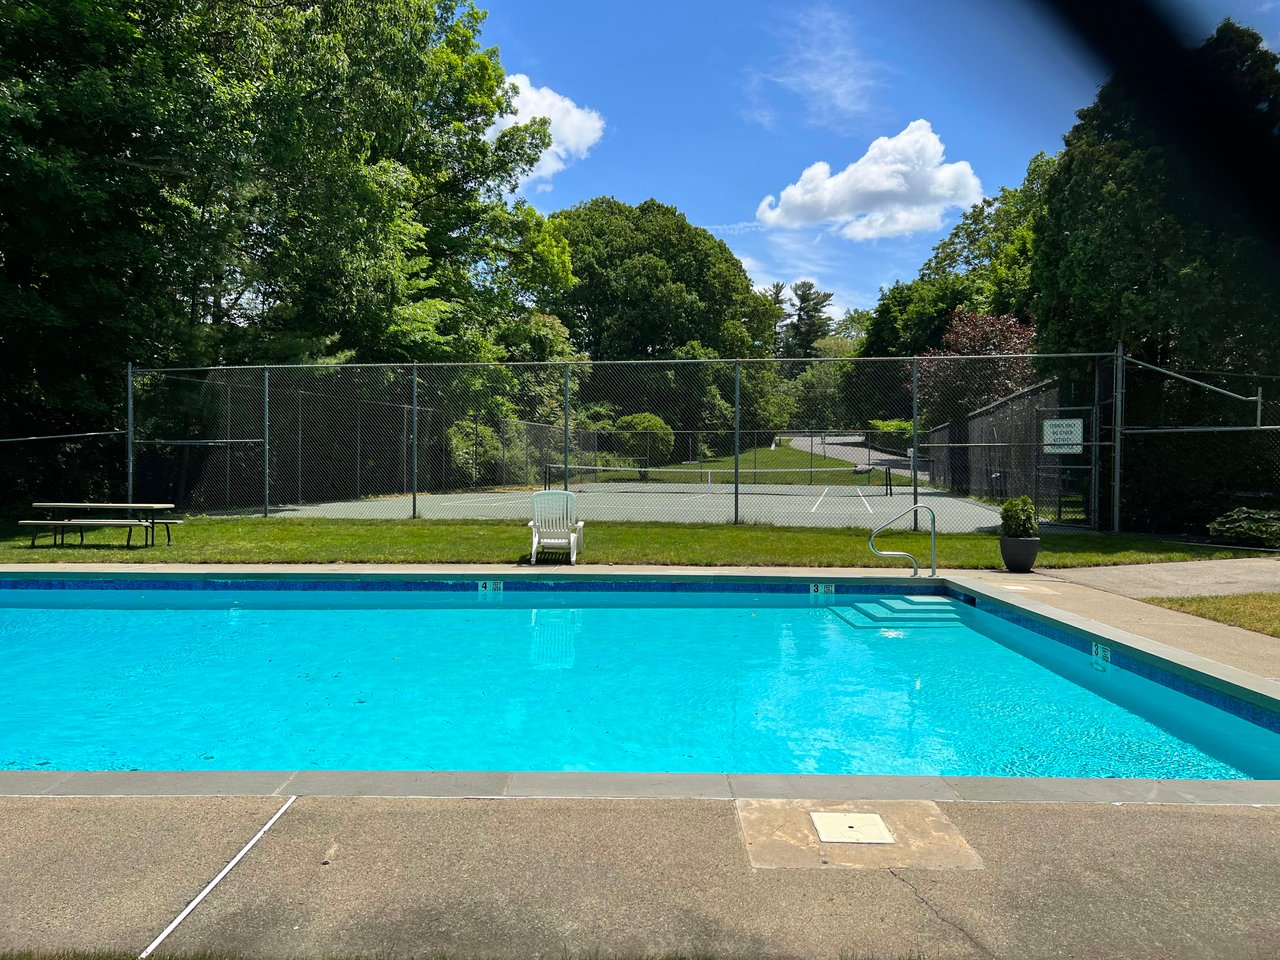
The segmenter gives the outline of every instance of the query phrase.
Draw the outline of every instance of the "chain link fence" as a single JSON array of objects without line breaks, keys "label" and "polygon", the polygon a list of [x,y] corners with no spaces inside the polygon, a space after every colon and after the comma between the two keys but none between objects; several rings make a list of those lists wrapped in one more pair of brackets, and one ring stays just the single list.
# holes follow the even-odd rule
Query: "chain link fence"
[{"label": "chain link fence", "polygon": [[1209,521],[1239,507],[1280,511],[1280,384],[1280,376],[1186,369],[1165,371],[1129,359],[1124,368],[1121,521],[1124,530],[1203,535]]},{"label": "chain link fence", "polygon": [[871,528],[889,521],[916,501],[934,507],[941,531],[994,530],[1003,498],[1028,494],[1048,522],[1098,528],[1109,506],[1105,478],[1111,459],[1112,354],[1064,357],[935,357],[882,359],[291,366],[134,371],[132,378],[132,498],[178,504],[186,512],[366,518],[527,519],[531,490],[566,489],[579,493],[579,514],[590,520],[737,523]]},{"label": "chain link fence", "polygon": [[[0,439],[0,475],[12,505],[48,500],[172,502],[187,513],[349,518],[527,519],[531,491],[572,489],[584,519],[874,528],[918,502],[933,507],[943,531],[993,531],[1003,499],[1027,494],[1043,522],[1064,527],[1205,535],[1209,521],[1237,507],[1280,510],[1280,376],[1155,368],[1118,353],[1090,355],[519,364],[333,365],[134,370],[130,379],[131,430]],[[895,526],[926,523],[908,517]]]}]

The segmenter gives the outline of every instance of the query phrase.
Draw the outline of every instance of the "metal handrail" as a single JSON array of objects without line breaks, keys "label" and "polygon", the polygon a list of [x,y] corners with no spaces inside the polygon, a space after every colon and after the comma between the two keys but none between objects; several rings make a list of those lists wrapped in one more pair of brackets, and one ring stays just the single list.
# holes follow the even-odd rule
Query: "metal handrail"
[{"label": "metal handrail", "polygon": [[876,528],[868,537],[868,546],[872,553],[881,557],[898,557],[907,559],[911,562],[913,569],[912,576],[919,576],[919,565],[915,557],[909,553],[898,551],[882,551],[876,548],[874,541],[876,536],[898,520],[916,511],[921,510],[927,511],[930,519],[931,571],[930,577],[936,577],[937,573],[936,558],[937,554],[936,543],[936,515],[934,510],[927,505],[916,503]]}]

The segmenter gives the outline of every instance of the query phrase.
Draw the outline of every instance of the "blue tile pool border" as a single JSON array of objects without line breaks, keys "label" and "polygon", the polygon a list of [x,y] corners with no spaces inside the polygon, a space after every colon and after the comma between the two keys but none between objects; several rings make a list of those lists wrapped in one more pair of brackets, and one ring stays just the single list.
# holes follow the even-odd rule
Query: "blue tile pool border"
[{"label": "blue tile pool border", "polygon": [[[197,575],[185,577],[140,575],[134,576],[14,578],[0,579],[0,589],[29,590],[123,590],[214,591],[419,592],[475,592],[478,580],[500,580],[508,592],[629,592],[810,594],[810,581],[692,579],[576,578],[546,579],[472,576],[463,578],[402,578],[380,575],[366,577],[280,576],[229,578]],[[887,588],[904,595],[940,596],[949,594],[945,583],[903,583],[892,579],[865,583],[833,583],[836,595],[867,595],[885,592]]]},{"label": "blue tile pool border", "polygon": [[0,590],[127,590],[237,592],[474,592],[481,580],[501,581],[504,592],[531,593],[569,590],[590,593],[630,592],[669,593],[810,594],[814,583],[830,583],[836,597],[890,593],[912,596],[948,596],[1089,656],[1096,641],[1109,647],[1111,668],[1128,671],[1268,730],[1280,734],[1280,699],[1241,686],[1232,680],[1140,648],[1115,636],[1116,631],[1090,621],[1075,625],[1067,615],[1023,601],[993,596],[981,585],[941,577],[935,580],[888,576],[849,578],[838,571],[791,576],[661,573],[641,575],[628,573],[608,574],[522,573],[468,574],[330,573],[265,572],[232,576],[206,572],[182,573],[59,574],[44,571],[0,577]]}]

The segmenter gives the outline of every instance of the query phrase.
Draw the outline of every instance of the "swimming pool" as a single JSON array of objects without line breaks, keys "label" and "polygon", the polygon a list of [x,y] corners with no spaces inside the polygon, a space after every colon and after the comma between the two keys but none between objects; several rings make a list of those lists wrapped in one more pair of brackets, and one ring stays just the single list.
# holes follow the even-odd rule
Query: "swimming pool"
[{"label": "swimming pool", "polygon": [[794,581],[467,579],[199,579],[0,580],[0,768],[22,770],[506,770],[1228,779],[1280,777],[1280,718],[1270,705],[1199,684],[1187,673],[944,585],[812,584]]}]

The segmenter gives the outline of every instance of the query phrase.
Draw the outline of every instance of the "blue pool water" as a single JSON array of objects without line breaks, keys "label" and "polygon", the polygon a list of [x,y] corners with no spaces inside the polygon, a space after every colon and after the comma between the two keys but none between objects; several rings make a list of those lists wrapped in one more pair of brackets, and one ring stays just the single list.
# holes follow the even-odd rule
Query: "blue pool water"
[{"label": "blue pool water", "polygon": [[736,592],[515,592],[482,600],[475,592],[0,589],[0,767],[22,769],[413,769],[1218,778],[1280,777],[1280,735],[971,606],[942,596],[839,595],[816,607],[807,595]]}]

